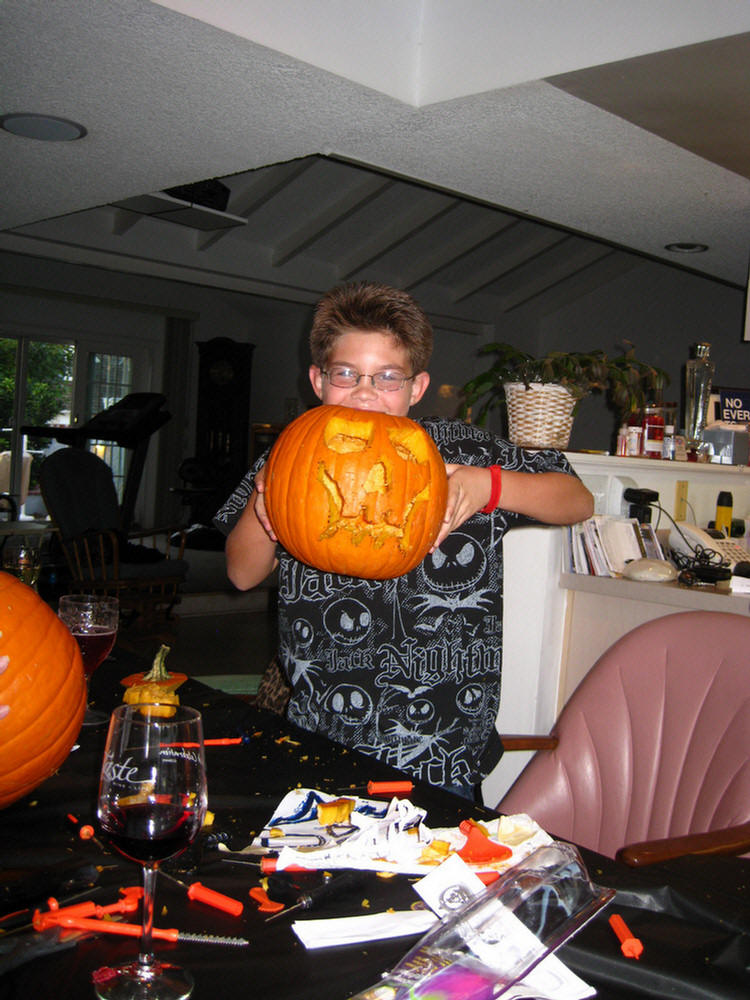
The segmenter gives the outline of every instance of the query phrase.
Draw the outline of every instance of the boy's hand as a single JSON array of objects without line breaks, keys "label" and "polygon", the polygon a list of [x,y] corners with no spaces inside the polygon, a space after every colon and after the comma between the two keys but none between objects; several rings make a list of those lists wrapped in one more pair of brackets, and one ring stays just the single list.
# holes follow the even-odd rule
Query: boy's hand
[{"label": "boy's hand", "polygon": [[485,506],[489,501],[491,486],[491,474],[487,468],[446,463],[446,471],[448,478],[448,496],[444,520],[434,544],[430,551],[435,551],[448,534],[457,528]]},{"label": "boy's hand", "polygon": [[258,472],[255,478],[255,484],[256,496],[254,509],[257,517],[266,532],[273,541],[277,541],[267,514],[264,495],[265,489],[265,464]]}]

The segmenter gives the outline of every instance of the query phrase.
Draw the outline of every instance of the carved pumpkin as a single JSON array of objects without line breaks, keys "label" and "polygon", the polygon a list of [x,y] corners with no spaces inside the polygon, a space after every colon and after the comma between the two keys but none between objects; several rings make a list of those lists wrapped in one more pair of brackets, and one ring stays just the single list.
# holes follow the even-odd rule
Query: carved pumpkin
[{"label": "carved pumpkin", "polygon": [[278,541],[297,559],[324,571],[372,579],[392,578],[408,572],[424,559],[439,531],[447,500],[447,479],[444,463],[431,437],[410,418],[328,405],[309,410],[286,427],[275,443],[266,467],[266,508]]},{"label": "carved pumpkin", "polygon": [[9,656],[9,666],[0,676],[0,704],[10,705],[10,713],[0,720],[0,808],[27,794],[54,772],[66,758],[79,732],[86,705],[86,686],[80,651],[74,638],[50,607],[30,588],[9,574],[0,572],[0,654]]}]

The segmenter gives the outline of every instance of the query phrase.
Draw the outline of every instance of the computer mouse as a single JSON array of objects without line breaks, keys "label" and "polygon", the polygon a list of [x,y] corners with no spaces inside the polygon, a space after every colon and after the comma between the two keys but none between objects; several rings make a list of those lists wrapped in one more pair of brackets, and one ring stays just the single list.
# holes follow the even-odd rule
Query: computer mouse
[{"label": "computer mouse", "polygon": [[676,579],[678,575],[678,571],[672,563],[666,560],[644,558],[628,561],[623,570],[623,576],[631,580],[655,582],[666,582]]},{"label": "computer mouse", "polygon": [[733,575],[744,577],[750,577],[750,561],[739,561],[734,566],[732,570]]}]

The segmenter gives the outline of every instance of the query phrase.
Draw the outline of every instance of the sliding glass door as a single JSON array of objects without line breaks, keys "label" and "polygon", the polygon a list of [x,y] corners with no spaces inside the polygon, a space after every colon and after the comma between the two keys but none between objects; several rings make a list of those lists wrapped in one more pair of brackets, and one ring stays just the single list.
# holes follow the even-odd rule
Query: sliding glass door
[{"label": "sliding glass door", "polygon": [[[104,338],[98,343],[90,337],[73,340],[10,334],[3,329],[0,339],[0,493],[8,495],[21,517],[43,517],[46,513],[38,490],[38,469],[45,456],[52,450],[63,446],[53,436],[35,428],[83,423],[132,391],[148,391],[136,374],[150,371],[146,353],[138,342],[125,348]],[[128,450],[108,442],[89,441],[87,445],[110,464],[121,496],[129,458]]]}]

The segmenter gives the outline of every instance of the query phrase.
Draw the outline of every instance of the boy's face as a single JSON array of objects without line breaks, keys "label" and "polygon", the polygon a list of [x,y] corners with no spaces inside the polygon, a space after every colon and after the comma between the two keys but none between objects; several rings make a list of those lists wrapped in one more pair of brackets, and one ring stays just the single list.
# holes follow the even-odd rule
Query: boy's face
[{"label": "boy's face", "polygon": [[411,406],[418,402],[429,385],[429,375],[425,372],[413,374],[406,349],[400,346],[389,333],[353,330],[342,334],[336,341],[325,368],[325,373],[339,367],[364,376],[387,372],[403,376],[415,376],[405,381],[401,388],[393,390],[376,389],[369,377],[362,377],[356,385],[347,388],[332,385],[329,377],[315,365],[310,365],[309,374],[314,391],[324,404],[342,405],[358,409],[384,412],[398,416],[406,416]]}]

